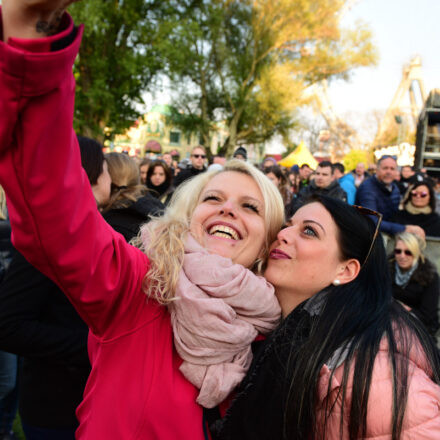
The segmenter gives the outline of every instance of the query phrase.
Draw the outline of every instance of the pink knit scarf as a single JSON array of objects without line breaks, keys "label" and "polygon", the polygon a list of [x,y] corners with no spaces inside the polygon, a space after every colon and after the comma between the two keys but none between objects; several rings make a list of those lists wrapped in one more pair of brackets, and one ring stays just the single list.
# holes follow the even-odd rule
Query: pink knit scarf
[{"label": "pink knit scarf", "polygon": [[211,408],[222,402],[241,381],[250,365],[252,357],[251,344],[259,332],[265,334],[275,328],[279,321],[281,311],[274,294],[274,288],[263,278],[256,275],[239,264],[233,264],[231,260],[208,252],[188,233],[185,245],[185,255],[177,287],[176,295],[178,299],[169,305],[176,349],[183,360],[180,370],[188,380],[201,390],[196,402],[205,407]]}]

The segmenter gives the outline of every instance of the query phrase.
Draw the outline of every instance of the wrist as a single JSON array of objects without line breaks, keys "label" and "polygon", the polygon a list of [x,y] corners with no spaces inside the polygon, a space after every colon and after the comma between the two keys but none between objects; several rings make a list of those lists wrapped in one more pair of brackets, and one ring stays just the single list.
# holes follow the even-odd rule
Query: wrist
[{"label": "wrist", "polygon": [[18,4],[13,0],[4,0],[2,7],[3,31],[3,38],[6,42],[11,37],[22,39],[33,39],[46,37],[57,33],[63,13],[63,9],[45,11],[31,6],[26,6]]}]

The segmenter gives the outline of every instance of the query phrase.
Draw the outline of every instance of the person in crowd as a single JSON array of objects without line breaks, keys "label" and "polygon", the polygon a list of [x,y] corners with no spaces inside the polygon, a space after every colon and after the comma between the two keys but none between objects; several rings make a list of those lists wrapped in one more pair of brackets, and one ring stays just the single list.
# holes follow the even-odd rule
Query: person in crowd
[{"label": "person in crowd", "polygon": [[359,162],[351,173],[354,177],[355,183],[356,188],[358,188],[363,181],[367,178],[371,176],[370,175],[365,169],[365,164],[361,162]]},{"label": "person in crowd", "polygon": [[[105,158],[108,165],[108,169],[111,179],[111,192],[110,197],[103,207],[102,211],[104,218],[115,230],[123,235],[127,242],[137,236],[139,232],[141,224],[149,221],[151,217],[160,215],[166,207],[155,197],[140,183],[139,172],[134,160],[125,154],[113,152],[107,154]],[[149,174],[155,162],[151,162],[149,169]],[[165,167],[165,163],[157,160]],[[148,185],[148,174],[147,176],[147,187]]]},{"label": "person in crowd", "polygon": [[377,167],[376,163],[370,163],[368,167],[367,172],[370,175],[368,176],[372,176],[376,174]]},{"label": "person in crowd", "polygon": [[[16,438],[11,430],[17,409],[18,400],[17,389],[17,380],[18,360],[16,355],[0,350],[0,440],[12,440]],[[5,193],[0,185],[0,292],[2,282],[12,259],[13,247],[11,243],[11,230],[8,218]]]},{"label": "person in crowd", "polygon": [[175,169],[173,163],[173,158],[171,154],[172,153],[167,152],[162,155],[162,159],[170,169],[172,177],[174,177],[175,173]]},{"label": "person in crowd", "polygon": [[[23,359],[23,365],[19,372],[19,410],[22,426],[27,440],[74,440],[78,424],[75,414],[76,407],[79,405],[90,370],[87,349],[88,328],[57,285],[31,265],[19,252],[15,252],[0,291],[0,348],[8,351],[10,356],[20,355]],[[101,145],[92,139],[78,136],[81,159],[81,164],[85,171],[98,207],[106,203],[110,196],[110,178]]]},{"label": "person in crowd", "polygon": [[292,192],[295,197],[299,191],[300,181],[299,169],[297,170],[292,167],[288,173],[288,178],[290,182]]},{"label": "person in crowd", "polygon": [[411,185],[402,203],[403,209],[398,211],[392,216],[391,221],[397,223],[404,225],[416,225],[422,228],[427,236],[434,237],[440,237],[440,216],[436,211],[436,199],[433,187],[426,181],[421,181]]},{"label": "person in crowd", "polygon": [[313,194],[322,194],[339,199],[345,202],[347,201],[347,194],[341,187],[338,182],[334,179],[333,172],[333,168],[331,162],[327,161],[323,161],[318,166],[315,172],[315,176],[311,183],[300,191],[297,198],[293,200],[294,207],[299,206],[302,202]]},{"label": "person in crowd", "polygon": [[233,155],[233,159],[234,158],[245,161],[247,160],[247,150],[243,147],[239,147],[234,151]]},{"label": "person in crowd", "polygon": [[182,183],[188,179],[206,171],[205,162],[206,164],[206,151],[204,147],[199,145],[193,148],[191,152],[190,163],[189,167],[180,170],[174,179],[174,187],[176,188]]},{"label": "person in crowd", "polygon": [[275,158],[271,157],[266,157],[263,162],[261,168],[264,173],[264,171],[266,168],[270,168],[274,166],[278,166],[278,164]]},{"label": "person in crowd", "polygon": [[[284,220],[282,199],[274,185],[257,169],[243,161],[231,161],[222,172],[203,173],[179,187],[164,215],[146,224],[140,238],[142,249],[130,245],[103,220],[79,165],[76,141],[72,127],[74,91],[74,80],[71,69],[80,44],[81,28],[76,29],[68,15],[63,15],[55,36],[39,39],[40,33],[29,34],[39,13],[49,18],[57,5],[52,1],[42,0],[28,15],[27,2],[3,0],[3,36],[14,46],[0,42],[0,49],[8,55],[0,58],[0,91],[4,98],[0,107],[0,179],[12,207],[11,223],[16,247],[40,270],[58,282],[90,329],[88,344],[92,370],[77,414],[80,424],[75,436],[80,440],[140,438],[201,440],[205,438],[202,403],[206,407],[223,399],[243,377],[251,359],[250,344],[258,333],[271,331],[279,320],[280,310],[271,286],[252,271],[260,268]],[[55,43],[57,51],[32,53],[48,41]],[[18,82],[5,80],[5,68],[8,78],[21,78]],[[21,61],[11,63],[9,55],[18,57]],[[34,128],[22,135],[23,125]],[[28,227],[19,228],[25,217]],[[16,160],[23,166],[11,166]],[[206,387],[214,390],[205,394]],[[198,342],[192,346],[193,336]]]},{"label": "person in crowd", "polygon": [[397,163],[395,158],[391,156],[385,155],[378,160],[376,174],[365,180],[359,187],[356,194],[356,204],[363,206],[375,211],[380,212],[383,216],[383,220],[381,224],[381,231],[394,235],[400,232],[406,231],[417,234],[424,238],[425,234],[422,228],[416,225],[404,225],[400,223],[391,222],[391,219],[398,209],[400,201],[400,192],[394,180],[397,168]]},{"label": "person in crowd", "polygon": [[255,343],[255,355],[251,366],[224,419],[210,424],[215,438],[223,440],[322,439],[432,439],[440,437],[440,361],[438,351],[430,337],[419,321],[393,300],[385,250],[378,228],[369,217],[372,212],[363,208],[351,206],[337,199],[316,194],[294,214],[287,227],[281,230],[271,249],[264,277],[273,284],[282,309],[283,319],[280,325],[265,341]]},{"label": "person in crowd", "polygon": [[284,205],[286,208],[290,205],[292,198],[293,194],[290,188],[289,182],[285,175],[279,166],[275,165],[277,166],[266,167],[263,171],[266,176],[271,180],[278,189],[283,199]]},{"label": "person in crowd", "polygon": [[313,171],[311,167],[306,163],[304,163],[299,167],[299,171],[300,181],[298,192],[309,184],[310,180],[310,176],[312,175]]},{"label": "person in crowd", "polygon": [[171,169],[162,161],[155,161],[150,164],[150,168],[147,175],[147,180],[146,184],[148,189],[151,191],[151,195],[158,199],[164,206],[168,205],[171,199],[172,195],[174,191],[173,180],[173,175]]},{"label": "person in crowd", "polygon": [[140,178],[141,183],[145,185],[146,183],[148,169],[151,162],[152,161],[148,158],[144,158],[139,164],[139,168]]},{"label": "person in crowd", "polygon": [[345,168],[343,164],[339,162],[332,164],[333,174],[334,179],[338,182],[340,186],[345,192],[347,196],[347,203],[352,205],[355,203],[356,189],[354,178],[352,173],[345,174]]},{"label": "person in crowd", "polygon": [[222,167],[225,165],[226,161],[226,157],[222,154],[217,154],[213,156],[212,160],[212,164],[221,165]]},{"label": "person in crowd", "polygon": [[401,167],[399,180],[397,182],[401,196],[405,196],[406,193],[410,185],[414,183],[414,180],[415,172],[412,166],[408,165],[405,165]]},{"label": "person in crowd", "polygon": [[395,239],[394,255],[390,257],[390,271],[392,279],[393,297],[402,303],[423,323],[430,334],[434,337],[439,327],[438,310],[440,287],[439,277],[436,268],[432,262],[424,256],[423,251],[426,246],[425,241],[417,235],[406,232],[397,235]]}]

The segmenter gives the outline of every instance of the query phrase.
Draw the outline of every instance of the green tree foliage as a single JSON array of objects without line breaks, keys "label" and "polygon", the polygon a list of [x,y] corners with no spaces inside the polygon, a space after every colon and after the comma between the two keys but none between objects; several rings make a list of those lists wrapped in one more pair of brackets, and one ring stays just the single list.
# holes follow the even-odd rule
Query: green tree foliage
[{"label": "green tree foliage", "polygon": [[167,50],[168,71],[178,92],[174,105],[190,116],[181,119],[183,129],[201,132],[204,145],[210,144],[210,133],[215,130],[220,122],[225,122],[229,136],[223,147],[223,152],[230,154],[238,143],[263,141],[276,133],[285,135],[294,123],[292,111],[303,102],[302,92],[308,85],[325,78],[347,78],[352,69],[374,63],[376,55],[368,29],[358,23],[355,30],[343,30],[340,26],[341,12],[346,2],[342,0],[203,0],[198,1],[182,0],[171,1],[167,3],[173,8],[174,19],[170,20]]},{"label": "green tree foliage", "polygon": [[68,8],[76,23],[85,23],[84,36],[79,55],[75,64],[75,74],[77,82],[74,126],[78,133],[94,137],[102,141],[106,138],[112,138],[114,134],[121,133],[133,123],[139,115],[142,92],[149,86],[154,75],[161,68],[160,46],[161,36],[158,16],[163,13],[163,6],[159,0],[95,0],[76,3]]}]

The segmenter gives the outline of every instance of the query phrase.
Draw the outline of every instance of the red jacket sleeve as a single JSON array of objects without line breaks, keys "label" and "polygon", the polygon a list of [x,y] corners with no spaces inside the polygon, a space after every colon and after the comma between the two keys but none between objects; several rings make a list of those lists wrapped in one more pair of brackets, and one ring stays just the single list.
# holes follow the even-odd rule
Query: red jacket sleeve
[{"label": "red jacket sleeve", "polygon": [[[14,244],[33,265],[56,282],[68,296],[82,317],[96,335],[114,337],[118,331],[129,329],[131,324],[125,309],[136,307],[135,302],[144,301],[140,287],[148,266],[148,259],[143,253],[131,246],[103,220],[97,209],[87,177],[82,169],[76,137],[72,127],[74,99],[74,84],[72,66],[80,45],[82,27],[76,30],[66,14],[65,28],[59,35],[38,40],[26,40],[10,39],[7,44],[0,42],[0,183],[6,191]],[[74,40],[64,48],[53,51],[54,45],[72,34]]]}]

